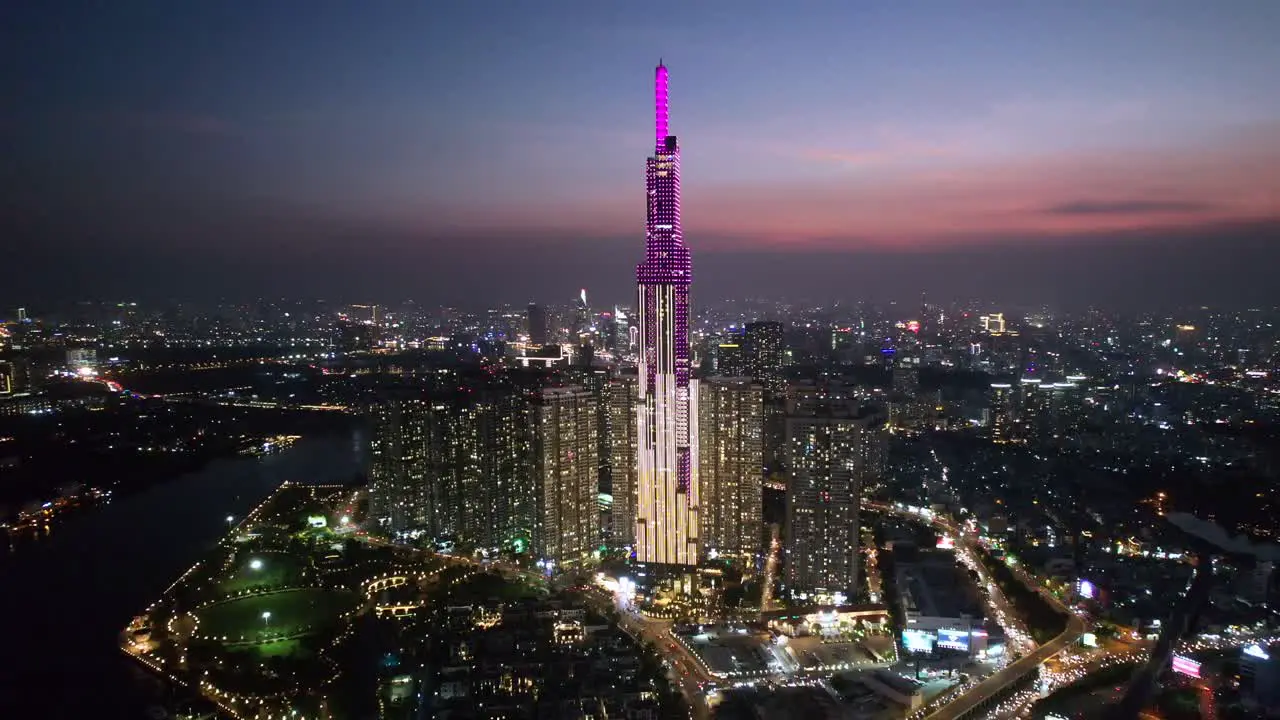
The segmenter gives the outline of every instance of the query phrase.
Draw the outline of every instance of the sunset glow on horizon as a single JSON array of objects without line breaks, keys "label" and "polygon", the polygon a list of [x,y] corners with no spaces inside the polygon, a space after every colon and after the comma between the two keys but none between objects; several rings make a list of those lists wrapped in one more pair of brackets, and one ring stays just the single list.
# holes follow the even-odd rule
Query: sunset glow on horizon
[{"label": "sunset glow on horizon", "polygon": [[[245,248],[272,264],[345,252],[370,274],[386,270],[374,247],[445,267],[471,267],[476,246],[514,272],[574,249],[601,251],[644,236],[644,201],[633,185],[653,138],[651,70],[660,56],[673,68],[672,93],[682,98],[669,120],[689,149],[683,158],[685,227],[690,248],[707,253],[776,252],[879,253],[1067,242],[1167,233],[1215,237],[1222,227],[1280,228],[1280,96],[1274,91],[1280,3],[1241,0],[1228,7],[1189,0],[1020,4],[1002,1],[858,3],[829,0],[619,4],[567,0],[492,11],[471,3],[421,6],[239,8],[226,4],[89,9],[72,22],[37,4],[20,10],[25,36],[3,70],[16,99],[0,116],[0,128],[15,149],[2,220],[31,247],[91,247],[105,237],[134,261],[162,254],[230,263]],[[621,263],[608,269],[611,284],[626,278]]]}]

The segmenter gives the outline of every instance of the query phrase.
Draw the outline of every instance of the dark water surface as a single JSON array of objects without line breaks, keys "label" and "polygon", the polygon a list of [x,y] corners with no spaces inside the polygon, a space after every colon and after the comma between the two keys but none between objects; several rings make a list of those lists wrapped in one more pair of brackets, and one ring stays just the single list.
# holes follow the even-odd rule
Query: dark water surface
[{"label": "dark water surface", "polygon": [[0,718],[140,718],[165,688],[117,650],[117,633],[227,532],[226,516],[242,517],[284,480],[308,483],[348,482],[362,469],[363,453],[359,436],[353,432],[309,437],[277,455],[215,461],[205,468],[68,519],[39,540],[13,543],[0,558]]}]

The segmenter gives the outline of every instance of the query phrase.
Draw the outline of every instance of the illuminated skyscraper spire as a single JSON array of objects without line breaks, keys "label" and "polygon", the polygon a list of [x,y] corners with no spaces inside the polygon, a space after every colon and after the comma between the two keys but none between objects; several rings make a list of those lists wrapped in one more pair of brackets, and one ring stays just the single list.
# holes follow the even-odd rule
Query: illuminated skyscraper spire
[{"label": "illuminated skyscraper spire", "polygon": [[655,71],[655,115],[656,147],[661,149],[668,135],[669,121],[668,92],[668,69],[660,62]]},{"label": "illuminated skyscraper spire", "polygon": [[635,544],[637,561],[678,565],[695,565],[699,561],[697,445],[696,383],[690,377],[688,321],[691,257],[683,242],[680,203],[680,152],[676,136],[669,135],[668,70],[661,62],[655,70],[655,152],[646,162],[647,214],[645,260],[637,266],[640,353],[637,413],[637,459]]}]

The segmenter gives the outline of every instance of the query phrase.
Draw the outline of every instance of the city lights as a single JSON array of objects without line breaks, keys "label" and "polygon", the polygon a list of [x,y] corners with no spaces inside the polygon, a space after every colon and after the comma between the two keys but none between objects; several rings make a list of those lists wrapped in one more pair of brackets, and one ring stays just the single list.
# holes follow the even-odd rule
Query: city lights
[{"label": "city lights", "polygon": [[[801,96],[824,88],[786,58],[765,58],[742,75],[787,92],[743,105],[698,67],[690,68],[694,158],[673,133],[669,68],[607,81],[526,52],[527,72],[565,87],[524,87],[483,62],[420,63],[425,79],[400,108],[434,107],[439,117],[409,118],[371,135],[374,151],[320,154],[378,160],[267,192],[278,177],[244,177],[239,194],[321,208],[325,223],[232,207],[222,187],[209,208],[182,201],[183,190],[111,182],[111,163],[82,162],[90,180],[39,165],[68,159],[26,157],[37,186],[12,188],[20,225],[10,271],[14,307],[0,310],[0,520],[14,557],[18,688],[51,708],[115,688],[74,688],[77,679],[107,677],[78,643],[100,636],[96,611],[65,625],[67,602],[137,603],[127,624],[107,619],[118,650],[167,688],[153,713],[186,714],[188,701],[236,720],[330,717],[345,712],[348,688],[378,717],[471,717],[528,712],[710,720],[719,712],[769,717],[782,711],[919,720],[1103,717],[1122,703],[1153,717],[1173,710],[1280,712],[1275,672],[1280,473],[1273,446],[1280,419],[1280,314],[1265,283],[1202,284],[1211,272],[1265,276],[1270,245],[1249,262],[1186,264],[1193,233],[1272,233],[1235,222],[1273,189],[1259,178],[1241,195],[1185,133],[1147,130],[1170,147],[1139,158],[1099,152],[1136,132],[1117,120],[1076,132],[1048,177],[1028,182],[1035,133],[1019,127],[1014,148],[982,167],[983,141],[945,152],[876,128],[877,98],[871,116],[791,138],[772,129],[754,140],[711,121],[773,113],[823,119]],[[233,155],[260,151],[259,108],[181,103],[109,122],[145,126],[116,140],[219,147]],[[616,88],[644,121],[644,253],[640,254],[639,172],[614,174],[627,135],[594,127],[626,106],[570,96],[587,87]],[[115,298],[96,300],[79,251],[39,264],[64,236],[88,246],[137,236],[169,238],[158,256],[94,247]],[[476,116],[476,92],[493,90],[507,102],[563,102],[559,114],[531,105],[502,123]],[[999,238],[1127,241],[1098,268],[1085,254]],[[144,153],[139,182],[186,178],[191,153]],[[47,186],[138,201],[80,203],[109,213],[69,212]],[[897,196],[928,176],[936,212],[916,216]],[[1060,134],[1071,126],[1057,109],[1019,114],[1021,124]],[[421,206],[386,223],[365,217],[375,197]],[[370,183],[365,165],[428,160],[428,166]],[[63,666],[67,657],[86,661],[45,693],[33,668]],[[990,236],[998,251],[969,258],[940,243]],[[1118,157],[1134,166],[1099,184],[1081,178]],[[994,215],[965,195],[1003,189],[1005,207]],[[684,236],[684,189],[697,201],[698,236]],[[656,20],[667,43],[685,36],[675,10]],[[821,165],[841,182],[840,194],[804,181]],[[547,50],[594,47],[532,29]],[[1253,136],[1212,152],[1267,155]],[[31,118],[102,114],[71,102]],[[169,117],[175,108],[234,113],[234,118]],[[1175,173],[1151,172],[1160,153],[1183,158]],[[225,295],[204,272],[237,270]],[[170,297],[159,284],[179,282],[203,298]],[[630,242],[635,284],[615,272]],[[359,263],[401,265],[360,281]],[[44,148],[68,123],[38,123]],[[168,586],[143,602],[109,594]],[[437,135],[424,145],[402,134],[424,126]],[[694,298],[692,249],[706,263]],[[505,51],[520,35],[495,43],[452,43]],[[227,184],[216,161],[201,182]],[[324,278],[306,280],[316,261],[333,266]],[[314,157],[291,145],[277,158]],[[487,207],[483,228],[462,222]],[[327,82],[334,93],[369,83]]]}]

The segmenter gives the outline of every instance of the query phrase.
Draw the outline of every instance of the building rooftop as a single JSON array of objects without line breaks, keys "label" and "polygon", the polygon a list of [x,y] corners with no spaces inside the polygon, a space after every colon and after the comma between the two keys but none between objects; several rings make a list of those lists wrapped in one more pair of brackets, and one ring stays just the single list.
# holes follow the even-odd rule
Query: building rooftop
[{"label": "building rooftop", "polygon": [[928,617],[958,618],[964,616],[980,620],[984,614],[966,570],[958,565],[951,552],[922,552],[916,562],[903,564],[898,571],[898,579],[907,611]]},{"label": "building rooftop", "polygon": [[875,670],[869,674],[877,681],[904,695],[911,695],[920,691],[923,687],[923,683],[917,681],[903,676],[897,673],[886,670]]}]

